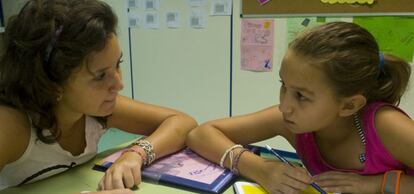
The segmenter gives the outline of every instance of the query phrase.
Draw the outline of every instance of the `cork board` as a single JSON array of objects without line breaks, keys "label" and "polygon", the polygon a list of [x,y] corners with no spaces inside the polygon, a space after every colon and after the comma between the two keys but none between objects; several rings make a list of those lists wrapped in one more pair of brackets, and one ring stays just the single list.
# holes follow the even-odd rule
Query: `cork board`
[{"label": "cork board", "polygon": [[257,0],[242,0],[241,17],[245,17],[290,16],[313,15],[324,16],[322,15],[333,16],[337,15],[340,16],[347,15],[351,16],[376,15],[414,15],[414,0],[377,0],[371,5],[365,4],[361,5],[357,4],[329,4],[323,3],[319,0],[272,0],[263,5],[260,5]]}]

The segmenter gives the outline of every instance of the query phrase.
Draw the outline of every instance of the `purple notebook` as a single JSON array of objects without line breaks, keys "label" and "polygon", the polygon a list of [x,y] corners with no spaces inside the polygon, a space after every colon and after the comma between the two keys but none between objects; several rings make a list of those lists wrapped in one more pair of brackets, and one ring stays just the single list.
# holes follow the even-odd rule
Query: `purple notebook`
[{"label": "purple notebook", "polygon": [[[201,191],[213,193],[220,193],[230,185],[234,180],[237,177],[227,169],[223,169],[218,165],[207,160],[198,155],[187,148],[173,154],[157,160],[149,166],[142,170],[142,176],[144,179],[163,184],[180,187],[188,190]],[[102,160],[96,163],[93,169],[101,171],[104,171],[111,166],[114,161],[122,154],[123,149],[108,156]]]}]

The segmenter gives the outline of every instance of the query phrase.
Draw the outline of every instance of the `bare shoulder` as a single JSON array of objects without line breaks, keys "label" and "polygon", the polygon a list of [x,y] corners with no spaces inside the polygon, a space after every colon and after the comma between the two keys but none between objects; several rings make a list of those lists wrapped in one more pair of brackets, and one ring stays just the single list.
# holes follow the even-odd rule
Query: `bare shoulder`
[{"label": "bare shoulder", "polygon": [[12,108],[6,106],[0,105],[0,154],[0,169],[6,164],[14,161],[18,159],[24,152],[28,144],[30,136],[30,125],[28,121],[27,116],[22,112]]},{"label": "bare shoulder", "polygon": [[382,143],[388,151],[392,154],[394,158],[404,163],[409,166],[414,167],[414,158],[412,157],[410,158],[411,154],[409,154],[414,152],[414,121],[407,116],[403,113],[391,107],[386,106],[379,109],[375,116],[375,124],[377,131],[377,133]]}]

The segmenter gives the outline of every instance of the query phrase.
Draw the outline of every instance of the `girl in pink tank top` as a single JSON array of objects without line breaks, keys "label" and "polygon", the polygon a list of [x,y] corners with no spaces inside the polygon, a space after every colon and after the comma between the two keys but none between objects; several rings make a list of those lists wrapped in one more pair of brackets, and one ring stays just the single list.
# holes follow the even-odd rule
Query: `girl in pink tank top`
[{"label": "girl in pink tank top", "polygon": [[[273,106],[254,113],[206,122],[193,130],[185,142],[199,154],[217,163],[258,183],[269,193],[299,193],[315,183],[328,192],[351,193],[414,193],[414,122],[409,116],[397,107],[407,87],[411,71],[410,65],[400,58],[379,51],[379,46],[372,34],[357,24],[342,22],[333,22],[314,27],[299,35],[290,45],[282,60],[279,71],[281,85],[280,92],[280,105]],[[275,160],[269,161],[245,150],[241,145],[258,142],[275,136],[283,136],[296,149],[306,168],[293,167]]]}]

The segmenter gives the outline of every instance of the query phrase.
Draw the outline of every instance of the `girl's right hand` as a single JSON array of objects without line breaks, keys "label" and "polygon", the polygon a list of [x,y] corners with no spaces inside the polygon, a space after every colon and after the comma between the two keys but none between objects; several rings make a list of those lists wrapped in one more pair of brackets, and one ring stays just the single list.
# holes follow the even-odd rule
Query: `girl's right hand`
[{"label": "girl's right hand", "polygon": [[312,181],[312,178],[304,168],[298,167],[293,167],[287,164],[280,162],[276,162],[273,160],[264,160],[264,174],[263,179],[258,181],[265,189],[269,193],[273,194],[274,193],[287,193],[291,194],[295,193],[299,193],[307,188]]}]

